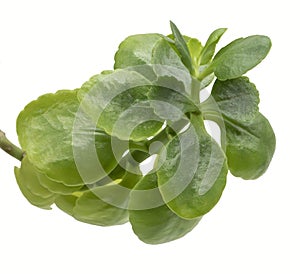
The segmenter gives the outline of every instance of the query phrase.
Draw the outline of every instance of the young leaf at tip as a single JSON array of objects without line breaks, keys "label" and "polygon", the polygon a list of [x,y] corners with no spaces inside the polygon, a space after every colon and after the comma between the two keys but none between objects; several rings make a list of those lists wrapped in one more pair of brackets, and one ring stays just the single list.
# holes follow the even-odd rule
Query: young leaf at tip
[{"label": "young leaf at tip", "polygon": [[201,60],[200,65],[203,65],[209,63],[214,55],[216,46],[220,39],[227,29],[228,28],[221,28],[217,29],[211,33],[202,51],[200,59]]},{"label": "young leaf at tip", "polygon": [[178,50],[181,57],[181,59],[185,66],[187,67],[191,74],[193,74],[194,71],[192,63],[192,59],[187,45],[182,35],[176,25],[171,21],[170,20],[170,25],[172,32],[174,36],[175,45]]}]

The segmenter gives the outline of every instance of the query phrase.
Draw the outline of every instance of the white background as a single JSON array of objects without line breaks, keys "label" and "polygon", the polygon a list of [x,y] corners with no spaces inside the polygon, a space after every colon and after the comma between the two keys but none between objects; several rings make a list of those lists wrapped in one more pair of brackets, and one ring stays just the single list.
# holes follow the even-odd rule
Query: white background
[{"label": "white background", "polygon": [[5,131],[10,139],[17,143],[15,120],[20,110],[29,102],[42,94],[64,88],[76,88],[91,76],[105,69],[112,69],[113,57],[119,43],[130,34],[153,32],[169,33],[169,19],[173,20],[184,34],[197,37],[203,42],[214,28],[229,27],[218,48],[236,38],[253,34],[264,34],[270,36],[273,42],[272,50],[264,62],[248,74],[259,90],[261,100],[260,109],[269,118],[277,137],[277,149],[272,163],[267,173],[256,181],[246,181],[230,176],[224,194],[219,203],[190,234],[174,242],[157,246],[145,245],[136,238],[129,225],[117,227],[103,228],[80,223],[55,208],[51,211],[44,211],[29,204],[19,190],[13,175],[13,166],[20,163],[0,151],[0,217],[0,273],[45,273],[144,273],[202,273],[209,274],[232,273],[286,273],[293,274],[300,273],[300,230],[299,129],[300,92],[299,87],[299,11],[296,1],[256,1],[188,1],[154,1],[73,1],[0,1],[0,128]]}]

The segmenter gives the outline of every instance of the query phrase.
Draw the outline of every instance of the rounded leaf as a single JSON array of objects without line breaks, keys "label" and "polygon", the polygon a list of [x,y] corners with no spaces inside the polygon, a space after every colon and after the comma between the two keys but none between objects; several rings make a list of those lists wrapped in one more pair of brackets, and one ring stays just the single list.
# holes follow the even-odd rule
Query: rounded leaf
[{"label": "rounded leaf", "polygon": [[158,178],[158,183],[162,196],[168,207],[181,217],[189,219],[197,218],[209,212],[216,204],[220,198],[226,183],[227,169],[226,159],[224,154],[219,146],[206,132],[204,128],[202,117],[192,115],[191,125],[189,129],[172,139],[167,146],[165,151],[163,150],[159,155],[156,166],[161,166],[157,172]]},{"label": "rounded leaf", "polygon": [[127,209],[119,208],[109,203],[104,201],[102,197],[108,193],[114,191],[117,186],[115,185],[107,185],[94,188],[94,189],[83,192],[81,196],[79,197],[73,210],[73,215],[77,220],[91,224],[102,226],[108,226],[124,224],[128,221],[128,213]]},{"label": "rounded leaf", "polygon": [[[65,90],[53,94],[47,94],[40,97],[26,106],[17,119],[17,130],[21,146],[25,151],[31,163],[52,180],[60,182],[67,186],[80,186],[84,184],[77,168],[77,164],[74,159],[74,150],[83,150],[88,146],[93,145],[96,149],[99,161],[105,171],[91,170],[94,174],[95,179],[99,179],[103,177],[115,167],[117,163],[111,148],[111,138],[105,133],[93,130],[89,128],[82,128],[74,130],[73,126],[77,113],[79,105],[76,92]],[[80,141],[75,143],[73,139],[75,134]],[[81,159],[82,162],[88,162],[89,158]]]},{"label": "rounded leaf", "polygon": [[240,77],[238,78],[224,81],[216,80],[212,89],[211,96],[206,102],[202,103],[202,110],[204,111],[215,110],[217,104],[218,109],[216,110],[220,111],[222,115],[230,119],[233,119],[239,121],[249,121],[253,119],[257,115],[258,111],[259,98],[259,94],[254,84],[250,82],[247,77]]},{"label": "rounded leaf", "polygon": [[51,205],[53,204],[55,200],[57,195],[51,192],[40,184],[39,175],[42,176],[29,161],[27,156],[22,160],[20,168],[15,167],[15,176],[20,189],[23,194],[28,201],[32,204],[38,207],[45,209],[51,209]]},{"label": "rounded leaf", "polygon": [[213,60],[212,65],[213,70],[217,78],[221,80],[233,79],[241,76],[254,67],[260,63],[267,55],[271,47],[271,41],[269,37],[260,35],[255,35],[244,38],[240,38],[235,40],[226,46],[221,49],[216,55]]},{"label": "rounded leaf", "polygon": [[267,169],[274,154],[276,143],[275,135],[269,122],[263,115],[259,113],[254,120],[246,123],[225,120],[226,136],[226,153],[228,161],[228,165],[231,172],[234,176],[241,177],[244,179],[255,179],[262,175]]},{"label": "rounded leaf", "polygon": [[[129,205],[136,208],[140,207],[140,209],[132,210],[129,211],[129,219],[135,234],[144,242],[150,244],[160,244],[175,240],[182,237],[192,230],[197,225],[200,220],[200,218],[192,220],[188,220],[181,218],[168,208],[164,203],[157,187],[157,177],[155,173],[147,175],[135,186],[131,195],[131,199]],[[148,199],[139,199],[139,192],[142,191],[153,190],[157,188],[158,196],[152,208],[143,209],[145,205],[149,204],[154,199],[152,191],[151,193],[150,191]],[[156,204],[162,204],[159,206]]]}]

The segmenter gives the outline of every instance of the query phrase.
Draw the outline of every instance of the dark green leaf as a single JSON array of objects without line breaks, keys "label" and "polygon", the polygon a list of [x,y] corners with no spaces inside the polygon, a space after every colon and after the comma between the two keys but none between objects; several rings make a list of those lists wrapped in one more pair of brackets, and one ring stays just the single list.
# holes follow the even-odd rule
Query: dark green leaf
[{"label": "dark green leaf", "polygon": [[157,172],[158,176],[158,184],[163,198],[170,209],[183,218],[191,219],[199,217],[205,214],[213,208],[220,198],[226,182],[227,168],[225,155],[217,144],[206,132],[201,117],[192,115],[191,121],[192,125],[188,130],[180,134],[169,142],[166,148],[166,153],[164,150],[160,153],[156,166],[157,168],[162,165]]},{"label": "dark green leaf", "polygon": [[259,94],[254,84],[250,82],[247,77],[240,77],[238,78],[224,81],[216,80],[212,89],[211,96],[207,101],[203,102],[201,106],[201,110],[205,112],[214,111],[220,111],[224,118],[229,117],[228,118],[239,121],[249,121],[255,118],[258,112]]},{"label": "dark green leaf", "polygon": [[241,177],[244,179],[255,179],[262,175],[267,169],[273,156],[275,150],[276,140],[272,127],[266,118],[261,114],[257,114],[256,118],[250,122],[239,122],[232,120],[224,119],[226,130],[226,153],[228,161],[228,165],[231,172],[234,176]]},{"label": "dark green leaf", "polygon": [[[131,195],[130,206],[136,209],[134,210],[130,210],[129,215],[130,222],[135,233],[143,242],[150,244],[159,244],[175,240],[185,235],[193,229],[197,225],[200,220],[200,218],[193,220],[186,220],[181,218],[171,211],[164,203],[157,187],[157,177],[155,173],[147,175],[136,185]],[[156,196],[152,192],[156,190]],[[145,192],[142,194],[139,192]]]},{"label": "dark green leaf", "polygon": [[267,55],[271,47],[271,40],[266,36],[258,35],[254,35],[246,38],[240,38],[232,42],[220,50],[216,55],[213,60],[211,68],[212,68],[217,78],[221,80],[233,79],[241,76],[254,67],[260,63]]}]

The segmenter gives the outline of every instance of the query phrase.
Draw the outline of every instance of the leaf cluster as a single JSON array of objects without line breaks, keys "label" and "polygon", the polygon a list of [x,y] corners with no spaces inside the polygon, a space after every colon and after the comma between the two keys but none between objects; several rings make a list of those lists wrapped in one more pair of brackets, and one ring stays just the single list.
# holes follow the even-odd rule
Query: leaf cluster
[{"label": "leaf cluster", "polygon": [[[223,28],[214,30],[204,45],[195,38],[182,35],[175,24],[171,22],[172,34],[167,36],[160,34],[143,34],[130,36],[121,43],[115,55],[114,70],[106,71],[92,77],[77,90],[61,90],[53,94],[45,94],[27,105],[17,118],[17,131],[22,149],[26,152],[20,168],[15,168],[15,175],[20,189],[29,202],[41,208],[50,209],[53,204],[79,221],[102,226],[120,225],[130,221],[134,232],[144,243],[159,244],[178,239],[192,230],[198,223],[218,202],[225,187],[228,170],[235,176],[245,179],[255,179],[262,175],[270,164],[275,148],[275,135],[269,122],[259,111],[259,94],[256,87],[244,74],[262,61],[271,49],[271,41],[267,36],[257,35],[237,39],[215,53],[217,44],[227,29]],[[215,121],[222,131],[220,144],[208,133],[204,123],[205,119]],[[157,155],[153,168],[148,174],[141,174],[141,163],[153,155]],[[210,97],[202,103],[199,99],[199,93],[212,83]]]}]

